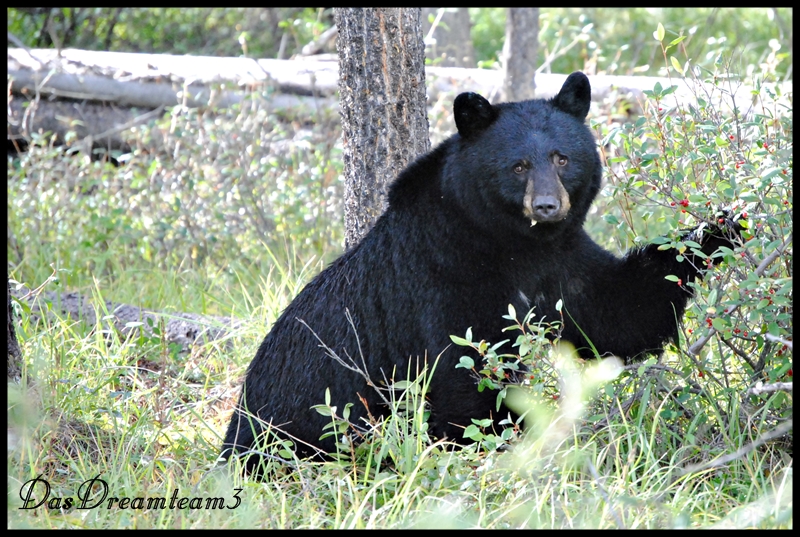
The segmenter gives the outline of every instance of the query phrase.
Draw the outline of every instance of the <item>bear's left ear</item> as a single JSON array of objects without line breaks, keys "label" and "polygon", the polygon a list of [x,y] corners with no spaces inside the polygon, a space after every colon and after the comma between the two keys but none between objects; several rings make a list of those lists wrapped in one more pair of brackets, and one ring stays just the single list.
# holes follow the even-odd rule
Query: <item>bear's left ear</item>
[{"label": "bear's left ear", "polygon": [[463,93],[457,96],[454,102],[454,117],[458,132],[463,138],[468,138],[479,132],[489,127],[497,117],[497,110],[484,98],[479,94],[471,93]]},{"label": "bear's left ear", "polygon": [[553,106],[561,110],[582,120],[586,118],[590,107],[591,95],[591,87],[587,76],[581,72],[573,72],[567,79],[558,94],[553,98],[551,102]]}]

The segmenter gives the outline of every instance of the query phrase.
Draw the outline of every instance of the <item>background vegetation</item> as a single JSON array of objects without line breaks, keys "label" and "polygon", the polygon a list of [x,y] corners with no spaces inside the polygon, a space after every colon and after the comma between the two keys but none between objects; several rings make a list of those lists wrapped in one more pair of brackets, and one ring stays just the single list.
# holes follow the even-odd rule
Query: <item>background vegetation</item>
[{"label": "background vegetation", "polygon": [[[709,68],[724,50],[732,58],[735,73],[744,74],[757,68],[775,45],[780,45],[781,53],[792,55],[792,9],[785,8],[541,8],[539,65],[548,65],[547,72],[567,73],[577,70],[607,74],[645,74],[653,76],[664,70],[660,48],[650,37],[655,22],[685,34],[684,46],[695,64]],[[222,56],[244,55],[262,58],[287,58],[300,52],[304,45],[317,38],[333,24],[331,8],[41,8],[8,8],[8,29],[30,47],[67,47],[101,50]],[[496,68],[504,41],[506,8],[470,8],[473,41],[479,66]],[[783,62],[774,72],[782,80],[791,75],[791,62]],[[549,57],[566,49],[570,52],[548,62]]]},{"label": "background vegetation", "polygon": [[[270,483],[252,483],[213,467],[243,373],[271,322],[311,276],[340,252],[343,243],[338,116],[270,113],[267,95],[255,94],[238,109],[198,112],[177,107],[155,125],[169,142],[159,149],[149,140],[152,126],[129,132],[133,150],[118,167],[52,146],[45,132],[8,165],[8,269],[13,280],[49,290],[65,289],[151,308],[237,316],[246,322],[226,339],[181,352],[156,333],[127,336],[56,316],[38,321],[17,302],[25,366],[23,388],[9,386],[8,514],[10,527],[792,527],[792,392],[747,393],[761,383],[792,380],[792,96],[777,95],[768,82],[791,76],[790,10],[612,10],[543,10],[541,39],[552,51],[576,44],[549,67],[556,73],[580,69],[612,73],[669,74],[677,86],[685,75],[708,81],[713,89],[690,104],[675,102],[672,87],[655,87],[642,116],[632,117],[615,102],[594,104],[589,117],[608,165],[604,189],[586,225],[591,235],[616,254],[649,240],[684,250],[694,246],[677,242],[678,230],[716,219],[718,208],[728,208],[745,219],[744,245],[724,253],[724,262],[696,286],[696,297],[686,315],[682,340],[661,359],[623,369],[594,364],[578,366],[551,349],[522,311],[508,314],[521,359],[530,365],[532,378],[525,379],[533,433],[523,440],[498,435],[479,422],[466,433],[481,444],[455,453],[427,438],[422,408],[424,381],[408,386],[395,415],[360,447],[343,446],[343,462],[320,465],[289,459]],[[275,56],[282,31],[291,37],[283,52],[288,56],[330,24],[327,11],[292,8],[257,17],[238,9],[157,10],[66,8],[59,11],[9,8],[9,30],[31,46],[61,45],[103,49],[226,55],[243,53],[242,31],[249,56]],[[21,485],[41,474],[52,486],[49,498],[77,496],[81,484],[99,474],[110,484],[110,495],[122,497],[223,497],[234,502],[234,487],[242,487],[242,505],[233,510],[47,509],[19,510]],[[473,34],[481,62],[493,63],[502,45],[502,10],[473,10]],[[732,104],[727,95],[739,81],[753,85],[752,101]],[[453,131],[452,118],[430,118],[436,140]],[[476,374],[503,385],[502,370],[474,363]],[[492,365],[490,348],[457,333],[456,344],[476,345]],[[278,30],[268,37],[253,28],[274,15]],[[694,354],[686,350],[713,329],[713,337]],[[510,441],[516,446],[511,452],[494,449]],[[43,16],[55,22],[42,33]]]}]

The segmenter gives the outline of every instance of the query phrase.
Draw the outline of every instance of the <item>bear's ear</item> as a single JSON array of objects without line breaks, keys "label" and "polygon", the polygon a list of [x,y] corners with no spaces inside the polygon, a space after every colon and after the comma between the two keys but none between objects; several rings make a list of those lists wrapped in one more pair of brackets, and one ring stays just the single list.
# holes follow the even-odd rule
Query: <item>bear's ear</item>
[{"label": "bear's ear", "polygon": [[582,120],[586,118],[590,107],[591,95],[591,87],[587,76],[581,72],[573,72],[567,79],[559,92],[551,101],[553,106],[561,110]]},{"label": "bear's ear", "polygon": [[459,133],[462,137],[467,138],[489,127],[497,117],[497,110],[483,97],[475,93],[463,93],[457,96],[454,102],[454,116],[457,129]]}]

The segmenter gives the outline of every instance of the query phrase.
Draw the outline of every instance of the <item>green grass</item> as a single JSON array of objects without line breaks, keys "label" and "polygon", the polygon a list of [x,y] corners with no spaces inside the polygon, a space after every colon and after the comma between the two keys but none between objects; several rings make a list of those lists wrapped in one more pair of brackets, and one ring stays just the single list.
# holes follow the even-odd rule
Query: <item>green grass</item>
[{"label": "green grass", "polygon": [[[752,431],[724,431],[724,450],[689,438],[698,431],[679,432],[656,411],[661,403],[653,397],[628,413],[610,417],[608,425],[595,430],[587,419],[587,373],[562,392],[561,406],[541,403],[531,409],[538,427],[508,452],[481,452],[473,446],[457,452],[427,438],[421,412],[392,416],[367,448],[359,448],[357,463],[312,463],[296,460],[267,483],[243,482],[237,473],[214,467],[222,435],[235,398],[238,379],[253,354],[266,324],[266,309],[231,338],[229,346],[212,344],[188,355],[170,353],[156,339],[127,339],[59,319],[40,329],[23,322],[20,332],[29,375],[38,379],[31,390],[9,387],[9,424],[17,439],[10,446],[8,468],[9,527],[54,528],[245,528],[399,528],[404,527],[575,528],[791,527],[792,465],[778,449],[767,445],[723,466],[683,474],[683,468],[753,441]],[[108,484],[109,497],[134,498],[182,497],[206,499],[218,497],[235,504],[237,487],[242,502],[235,510],[106,508],[61,511],[54,509],[19,510],[21,484],[40,476],[53,486],[49,498],[78,498],[82,484],[98,475]],[[420,409],[422,387],[405,395],[406,408]],[[292,279],[273,282],[271,292],[280,295],[298,283]]]}]

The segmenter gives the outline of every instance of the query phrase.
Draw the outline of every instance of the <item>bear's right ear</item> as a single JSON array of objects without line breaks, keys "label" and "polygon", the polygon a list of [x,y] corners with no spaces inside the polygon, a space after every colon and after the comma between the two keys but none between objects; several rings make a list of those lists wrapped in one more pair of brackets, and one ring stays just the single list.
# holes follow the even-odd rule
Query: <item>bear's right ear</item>
[{"label": "bear's right ear", "polygon": [[498,112],[485,98],[478,94],[469,92],[458,95],[454,102],[454,116],[457,129],[460,135],[466,139],[482,131],[490,126],[498,116]]}]

